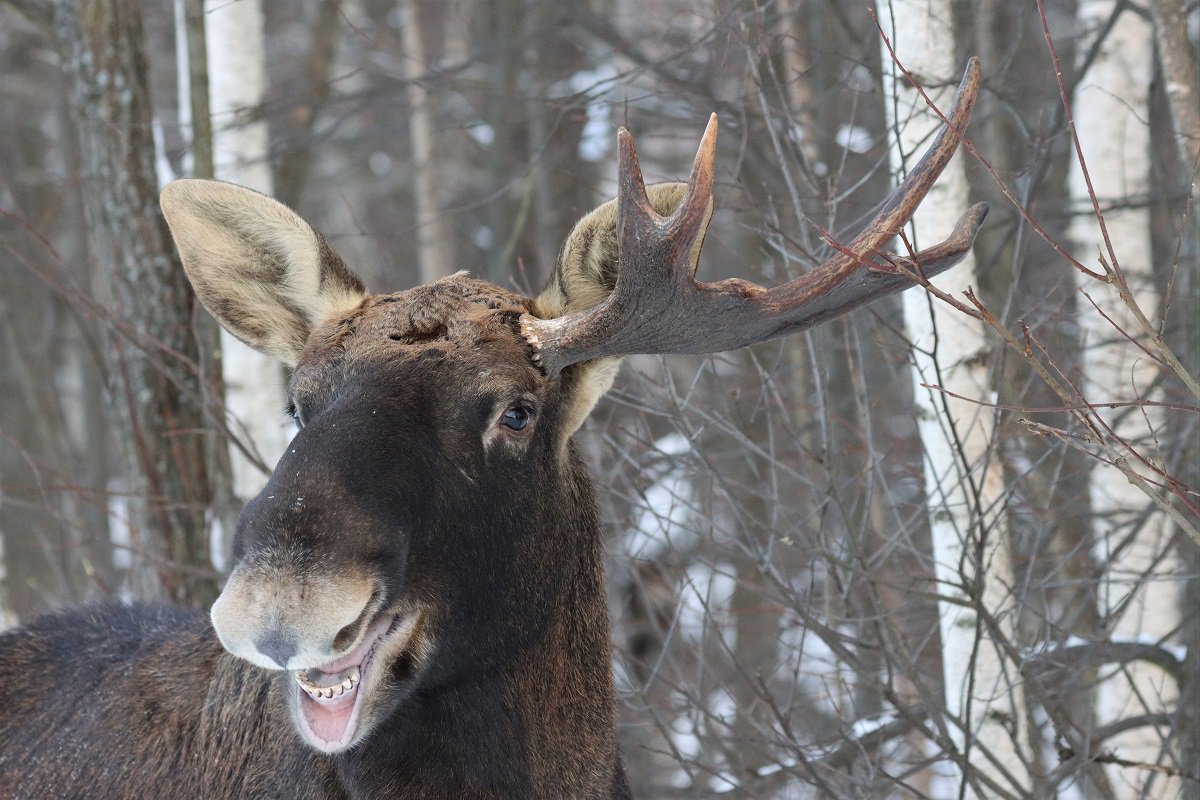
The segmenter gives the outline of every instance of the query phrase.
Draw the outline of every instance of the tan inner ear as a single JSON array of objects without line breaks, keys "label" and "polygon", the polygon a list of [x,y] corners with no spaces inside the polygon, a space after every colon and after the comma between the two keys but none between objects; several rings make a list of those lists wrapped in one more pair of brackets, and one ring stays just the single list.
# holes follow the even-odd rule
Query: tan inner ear
[{"label": "tan inner ear", "polygon": [[188,276],[202,303],[230,333],[253,347],[294,367],[313,328],[332,316],[357,306],[366,294],[361,281],[349,271],[319,233],[287,207],[256,192],[230,184],[213,181],[180,180],[165,187],[160,201]]}]

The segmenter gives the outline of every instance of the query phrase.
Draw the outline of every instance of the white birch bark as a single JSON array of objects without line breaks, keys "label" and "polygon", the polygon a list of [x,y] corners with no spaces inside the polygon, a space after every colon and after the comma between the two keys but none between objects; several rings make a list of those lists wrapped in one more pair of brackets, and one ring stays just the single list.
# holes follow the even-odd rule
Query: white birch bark
[{"label": "white birch bark", "polygon": [[[260,0],[208,0],[205,4],[210,103],[213,122],[215,177],[270,194],[274,193],[268,154],[267,123],[256,116],[266,88],[266,78],[263,47],[263,20]],[[222,330],[221,339],[222,371],[231,430],[269,467],[273,467],[292,436],[292,430],[284,416],[285,381],[282,369],[273,359],[256,352]],[[268,476],[234,447],[230,449],[235,493],[244,502],[254,497],[264,486]]]},{"label": "white birch bark", "polygon": [[[926,489],[939,596],[945,700],[949,714],[965,723],[956,733],[974,772],[1017,796],[1026,796],[1030,786],[1025,757],[1026,717],[1020,675],[974,609],[960,604],[971,601],[967,588],[978,580],[983,588],[976,603],[998,620],[1006,638],[1015,641],[1010,544],[1004,511],[1005,487],[994,445],[993,411],[922,388],[921,384],[939,385],[958,395],[992,401],[986,357],[988,347],[983,325],[916,291],[902,293],[905,323],[914,346],[911,353],[918,425],[924,451]],[[878,0],[879,20],[891,38],[900,62],[923,83],[932,101],[945,112],[962,66],[955,57],[950,0]],[[942,122],[908,84],[884,48],[884,92],[889,130],[891,167],[898,178],[915,163]],[[968,203],[968,189],[960,150],[914,216],[908,235],[916,249],[935,243],[948,234]],[[941,289],[955,295],[976,283],[972,258],[935,280]],[[990,796],[992,792],[967,783],[962,797]],[[957,785],[964,779],[960,771],[947,761],[947,777]]]},{"label": "white birch bark", "polygon": [[[1155,318],[1159,300],[1153,278],[1149,211],[1144,204],[1150,192],[1149,90],[1154,71],[1153,26],[1140,15],[1127,10],[1120,15],[1097,56],[1075,90],[1073,112],[1081,147],[1121,269],[1136,301],[1150,320]],[[1099,614],[1114,640],[1164,642],[1180,624],[1179,591],[1174,581],[1180,565],[1168,541],[1171,531],[1166,516],[1147,501],[1146,495],[1115,470],[1096,463],[1089,478],[1094,556],[1104,572],[1098,596]],[[1135,347],[1081,295],[1077,307],[1083,347],[1083,393],[1090,402],[1153,400],[1154,363]],[[1096,694],[1096,724],[1105,726],[1115,720],[1173,709],[1178,689],[1164,671],[1143,661],[1125,665],[1105,665]],[[1069,176],[1073,215],[1070,233],[1080,262],[1100,272],[1098,254],[1107,252],[1080,164],[1075,160]],[[1142,455],[1155,458],[1155,439],[1164,433],[1164,416],[1160,408],[1097,410],[1119,436],[1135,444]],[[1161,757],[1164,735],[1154,727],[1141,727],[1106,742],[1102,746],[1128,760],[1155,764]],[[1078,286],[1124,331],[1137,338],[1138,328],[1114,287],[1077,272]],[[1081,0],[1077,11],[1079,27],[1085,34],[1078,51],[1086,52],[1114,10],[1117,0]],[[1112,765],[1106,767],[1117,798],[1141,797],[1151,772]],[[1181,785],[1155,777],[1154,797],[1179,797]]]}]

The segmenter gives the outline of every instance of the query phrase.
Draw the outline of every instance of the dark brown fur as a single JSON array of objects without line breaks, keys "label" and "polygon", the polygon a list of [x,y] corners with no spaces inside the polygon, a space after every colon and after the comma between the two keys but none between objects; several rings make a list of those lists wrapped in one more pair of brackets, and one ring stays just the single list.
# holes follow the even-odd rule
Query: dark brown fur
[{"label": "dark brown fur", "polygon": [[0,797],[18,799],[77,798],[84,800],[162,797],[179,798],[336,798],[349,796],[338,785],[332,764],[303,746],[287,721],[272,676],[222,651],[205,615],[161,608],[109,606],[44,617],[26,628],[0,636],[0,661],[8,678],[0,695]]}]

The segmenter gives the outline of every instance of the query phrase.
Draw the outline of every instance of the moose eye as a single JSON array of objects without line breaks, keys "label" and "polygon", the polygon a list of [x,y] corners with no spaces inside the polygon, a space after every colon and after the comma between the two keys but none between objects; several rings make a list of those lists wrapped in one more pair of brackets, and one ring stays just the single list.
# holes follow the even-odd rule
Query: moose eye
[{"label": "moose eye", "polygon": [[303,431],[305,424],[307,415],[300,408],[295,402],[289,399],[287,412],[288,416],[292,417],[292,422],[294,422],[296,427],[296,431]]},{"label": "moose eye", "polygon": [[500,424],[513,431],[522,431],[528,426],[531,419],[531,412],[523,406],[512,406],[506,410],[500,419]]},{"label": "moose eye", "polygon": [[302,429],[305,425],[302,413],[294,401],[289,400],[286,409],[287,416],[291,418],[294,423],[297,430]]}]

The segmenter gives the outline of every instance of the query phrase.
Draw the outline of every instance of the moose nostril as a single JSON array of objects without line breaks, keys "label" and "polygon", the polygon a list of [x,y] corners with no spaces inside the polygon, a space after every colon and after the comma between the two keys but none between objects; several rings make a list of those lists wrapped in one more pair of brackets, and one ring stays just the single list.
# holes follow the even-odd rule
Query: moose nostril
[{"label": "moose nostril", "polygon": [[342,628],[335,636],[333,643],[334,652],[339,652],[351,645],[357,636],[360,620],[356,621]]},{"label": "moose nostril", "polygon": [[255,640],[255,645],[259,652],[273,660],[281,669],[286,668],[287,663],[296,653],[296,640],[283,634],[276,629]]}]

